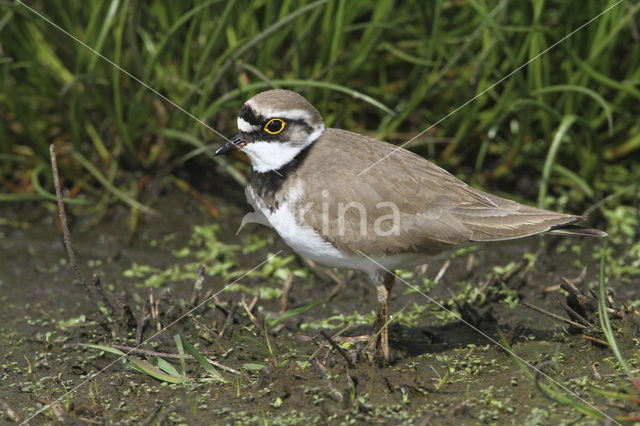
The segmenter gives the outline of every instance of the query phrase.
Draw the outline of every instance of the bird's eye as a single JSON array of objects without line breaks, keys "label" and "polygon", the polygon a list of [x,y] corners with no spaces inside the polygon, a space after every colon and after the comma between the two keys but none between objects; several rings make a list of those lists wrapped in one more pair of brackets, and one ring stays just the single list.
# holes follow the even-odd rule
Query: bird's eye
[{"label": "bird's eye", "polygon": [[285,127],[285,123],[283,120],[276,118],[269,120],[264,127],[264,129],[267,133],[272,134],[277,134],[281,132],[282,132]]}]

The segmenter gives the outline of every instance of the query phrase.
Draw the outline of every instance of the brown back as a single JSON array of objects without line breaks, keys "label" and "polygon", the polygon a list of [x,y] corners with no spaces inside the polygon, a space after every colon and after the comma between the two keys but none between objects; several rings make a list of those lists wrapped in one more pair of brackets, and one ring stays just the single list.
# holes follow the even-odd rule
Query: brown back
[{"label": "brown back", "polygon": [[[493,241],[517,238],[544,232],[556,227],[583,221],[582,217],[558,213],[527,206],[474,189],[439,167],[417,155],[403,149],[397,150],[391,156],[358,177],[360,172],[395,149],[394,145],[344,130],[327,129],[311,149],[307,159],[287,178],[283,189],[291,188],[303,176],[313,182],[313,191],[308,184],[304,189],[304,195],[298,199],[295,209],[309,208],[303,218],[306,222],[345,253],[355,255],[360,250],[370,256],[380,256],[406,252],[433,255],[471,241]],[[390,207],[375,208],[380,202],[390,202],[397,206],[400,214],[399,234],[382,235],[373,228],[378,218],[393,213]],[[365,233],[361,232],[361,213],[355,206],[344,210],[348,203],[356,201],[366,207]],[[343,234],[339,233],[341,225],[338,213],[341,206],[344,211]],[[377,228],[388,232],[384,225],[392,225],[390,219]]]}]

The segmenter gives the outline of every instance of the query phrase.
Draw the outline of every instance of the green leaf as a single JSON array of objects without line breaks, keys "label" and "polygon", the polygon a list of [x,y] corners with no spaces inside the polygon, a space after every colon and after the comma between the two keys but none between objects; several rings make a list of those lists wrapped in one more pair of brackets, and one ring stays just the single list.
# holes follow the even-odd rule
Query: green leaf
[{"label": "green leaf", "polygon": [[180,335],[174,335],[174,340],[176,344],[179,356],[180,356],[181,371],[182,373],[183,381],[186,380],[186,364],[184,354],[183,341]]},{"label": "green leaf", "polygon": [[138,371],[148,375],[162,381],[170,383],[184,383],[186,378],[180,375],[167,374],[149,362],[135,357],[127,357],[128,360],[133,368]]},{"label": "green leaf", "polygon": [[180,339],[181,343],[184,348],[184,351],[193,356],[198,362],[202,368],[206,370],[209,375],[215,379],[223,383],[227,382],[213,366],[210,362],[191,345],[179,336],[175,336],[174,339]]},{"label": "green leaf", "polygon": [[117,355],[122,356],[126,356],[126,354],[118,349],[112,348],[108,346],[91,344],[82,343],[79,345],[86,347],[100,350]]},{"label": "green leaf", "polygon": [[173,376],[181,376],[180,372],[171,364],[162,358],[160,357],[155,357],[151,360],[152,365],[156,366],[166,373]]},{"label": "green leaf", "polygon": [[[126,358],[132,368],[137,371],[148,375],[162,381],[172,383],[183,383],[185,379],[184,377],[178,374],[170,374],[173,372],[177,373],[177,371],[165,361],[158,358],[158,365],[161,365],[165,371],[144,360],[132,356],[128,356],[120,350],[108,346],[82,343],[81,346],[100,350]],[[167,367],[168,364],[171,368]]]}]

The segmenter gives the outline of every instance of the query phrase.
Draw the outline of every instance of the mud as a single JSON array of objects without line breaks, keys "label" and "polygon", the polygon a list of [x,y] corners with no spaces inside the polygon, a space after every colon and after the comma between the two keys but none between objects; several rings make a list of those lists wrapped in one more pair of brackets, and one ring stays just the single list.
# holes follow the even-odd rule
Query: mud
[{"label": "mud", "polygon": [[[393,361],[388,367],[369,360],[362,343],[345,348],[352,366],[309,324],[339,325],[327,333],[337,332],[344,323],[331,317],[350,316],[357,312],[370,319],[375,308],[375,290],[364,275],[333,271],[343,284],[340,288],[322,269],[312,270],[297,256],[287,267],[296,270],[308,270],[308,277],[294,277],[288,309],[323,301],[301,314],[289,318],[266,334],[252,323],[239,302],[253,296],[243,289],[262,288],[282,292],[283,279],[254,276],[243,279],[217,297],[221,307],[232,314],[230,323],[222,309],[199,310],[194,317],[215,332],[209,334],[187,317],[140,347],[175,354],[173,335],[179,334],[204,354],[241,373],[221,372],[227,383],[209,380],[195,361],[187,362],[187,384],[166,384],[131,368],[111,354],[74,345],[78,343],[134,345],[135,329],[115,340],[98,324],[100,318],[70,269],[51,205],[0,205],[4,225],[0,229],[0,353],[1,373],[0,392],[5,404],[17,413],[13,421],[29,419],[31,424],[72,423],[162,424],[187,423],[297,424],[301,422],[338,424],[367,423],[464,424],[491,423],[527,424],[596,423],[595,419],[546,398],[509,355],[495,343],[501,329],[517,354],[598,407],[611,411],[607,398],[589,391],[593,387],[614,387],[620,382],[612,375],[619,372],[610,350],[569,331],[568,325],[532,311],[516,301],[510,306],[506,301],[508,294],[566,317],[556,298],[562,297],[559,292],[544,293],[544,287],[560,284],[560,276],[575,278],[587,266],[585,286],[597,280],[599,261],[592,256],[599,241],[545,237],[482,246],[472,252],[455,257],[440,282],[427,291],[429,296],[453,309],[452,291],[459,298],[486,282],[494,267],[519,261],[525,253],[539,253],[534,267],[514,284],[484,301],[475,300],[468,315],[476,330],[457,320],[443,318],[441,309],[402,283],[397,283],[391,297],[391,312],[403,311],[390,326]],[[116,295],[125,290],[136,319],[148,294],[137,278],[123,274],[134,264],[165,268],[194,260],[190,257],[177,258],[174,251],[188,244],[194,226],[219,221],[221,242],[245,245],[258,238],[266,244],[254,253],[237,252],[236,266],[249,269],[280,249],[290,252],[270,230],[251,224],[236,238],[235,234],[244,210],[213,198],[222,215],[213,219],[194,199],[178,191],[168,191],[154,207],[162,214],[143,218],[131,236],[128,210],[121,206],[110,218],[92,226],[92,216],[71,217],[74,246],[84,275],[99,274],[104,286]],[[638,321],[617,322],[620,347],[629,358],[638,353]],[[167,283],[177,300],[189,300],[194,280],[181,279]],[[259,320],[280,310],[280,298],[260,299],[254,311]],[[422,277],[433,279],[444,261],[438,260],[423,273],[414,273],[406,280],[426,291]],[[637,289],[610,281],[620,297],[637,298]],[[203,292],[227,285],[220,276],[206,276]],[[346,334],[368,331],[372,322],[358,321]],[[148,339],[156,331],[148,325],[143,338]],[[3,406],[3,421],[12,421]],[[227,320],[224,336],[218,335]]]}]

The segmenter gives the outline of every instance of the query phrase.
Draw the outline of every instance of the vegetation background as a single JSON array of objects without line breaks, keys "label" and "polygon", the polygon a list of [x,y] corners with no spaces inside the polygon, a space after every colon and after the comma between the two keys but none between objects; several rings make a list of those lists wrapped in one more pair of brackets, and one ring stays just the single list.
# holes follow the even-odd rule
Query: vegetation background
[{"label": "vegetation background", "polygon": [[[245,180],[248,168],[239,162],[202,155],[223,142],[208,126],[228,137],[235,133],[235,115],[243,101],[262,90],[278,86],[299,91],[323,113],[327,125],[367,133],[399,144],[430,127],[429,131],[407,146],[468,179],[475,185],[502,189],[541,205],[579,212],[608,196],[608,207],[635,202],[639,173],[640,36],[637,23],[638,2],[591,1],[577,2],[547,1],[520,2],[498,1],[316,1],[130,1],[81,2],[53,0],[0,3],[0,148],[2,201],[53,200],[48,145],[54,142],[63,158],[62,169],[75,201],[102,199],[94,206],[98,213],[106,204],[139,198],[131,184],[146,174],[155,177],[201,169]],[[609,11],[568,38],[561,40],[609,7]]]},{"label": "vegetation background", "polygon": [[[130,216],[129,241],[135,243],[137,224],[152,220],[148,212],[161,210],[163,196],[177,188],[196,197],[214,217],[229,203],[243,205],[242,189],[251,170],[243,154],[220,158],[209,155],[236,131],[236,114],[244,101],[261,90],[278,87],[298,91],[320,110],[327,125],[368,134],[399,145],[416,137],[406,146],[476,186],[538,206],[589,216],[593,225],[611,233],[607,276],[630,295],[637,295],[640,266],[640,2],[629,0],[544,1],[472,0],[397,1],[325,0],[206,0],[0,1],[0,208],[0,242],[10,244],[6,237],[29,227],[14,217],[33,207],[56,210],[49,154],[50,143],[55,145],[69,211],[76,217],[91,218],[93,228],[119,208]],[[397,419],[410,398],[396,389],[397,409],[365,399],[375,382],[379,389],[429,373],[425,363],[438,359],[447,370],[428,399],[411,393],[418,414],[438,413],[443,419],[463,404],[471,411],[486,410],[476,421],[503,421],[516,407],[533,421],[563,419],[564,413],[523,412],[522,404],[539,404],[528,390],[516,397],[510,372],[496,375],[501,354],[494,348],[471,349],[469,353],[425,354],[385,370],[376,370],[369,385],[351,383],[353,408],[337,402],[330,408],[340,415],[349,410],[364,421]],[[207,271],[227,283],[249,269],[238,260],[250,243],[258,249],[267,248],[267,238],[233,246],[217,241],[219,228],[196,227],[192,239],[201,250],[184,247],[202,263],[216,264]],[[278,387],[292,376],[291,371],[241,361],[242,345],[228,358],[254,374],[246,383],[237,382],[237,396],[249,388],[258,397],[241,401],[228,395],[229,406],[237,410],[260,405],[260,417],[228,417],[240,421],[262,421],[269,412],[291,403],[289,396],[260,395],[263,373]],[[162,287],[176,279],[175,271],[134,264],[123,274],[144,280],[144,287]],[[278,278],[277,296],[290,273],[303,278],[305,271],[278,257],[258,272],[263,280]],[[503,377],[504,399],[499,400],[492,383],[481,396],[470,397],[464,388],[478,370],[478,377]],[[321,381],[310,368],[294,374],[309,375],[310,391],[300,396],[307,407],[321,406],[327,380]],[[22,363],[24,335],[1,329],[7,359]],[[264,344],[275,367],[294,358],[300,367],[310,344],[300,343],[290,353],[273,355],[268,335]],[[239,323],[253,345],[261,331],[244,316]],[[100,390],[115,402],[122,396],[121,388],[102,382]],[[404,312],[406,321],[422,321],[424,310],[413,307]],[[48,350],[56,342],[54,333],[36,341]],[[625,350],[637,352],[637,343],[626,330]],[[574,380],[571,389],[581,389],[590,372],[576,367],[586,379]],[[440,387],[453,382],[448,371],[457,381],[440,403]],[[538,355],[548,350],[542,342],[525,350]],[[216,388],[207,387],[201,398],[215,401]],[[115,419],[123,413],[98,413],[86,417]],[[131,391],[128,409],[136,412],[136,391]],[[27,374],[3,383],[7,388],[23,381]],[[195,264],[179,277],[194,279]],[[75,381],[69,379],[55,389],[61,393]],[[166,214],[178,223],[187,215]],[[145,419],[146,413],[138,412],[127,419]],[[324,412],[315,411],[318,421],[327,419]],[[44,393],[47,384],[32,385]],[[477,287],[467,283],[467,296]],[[624,406],[623,415],[638,409]],[[222,218],[215,226],[229,226]],[[516,292],[500,289],[510,297]]]}]

